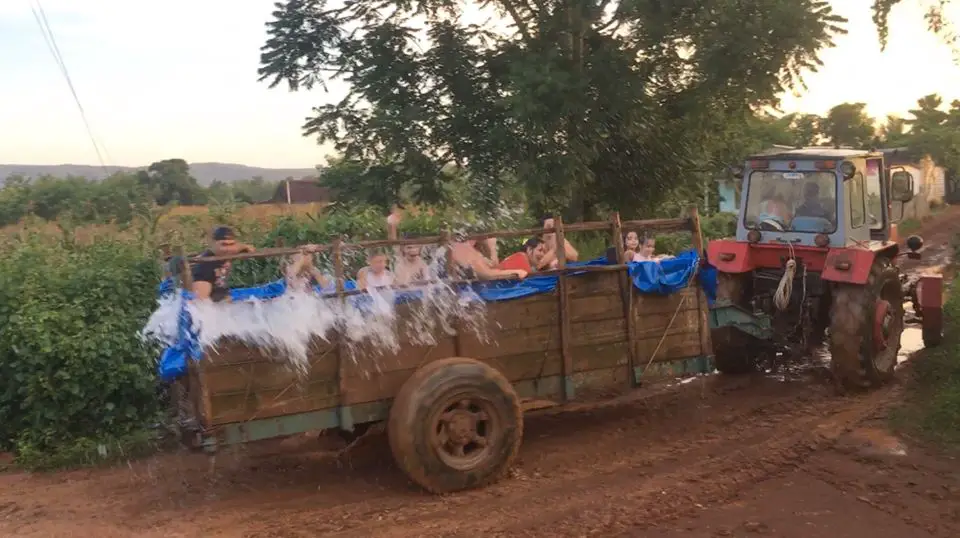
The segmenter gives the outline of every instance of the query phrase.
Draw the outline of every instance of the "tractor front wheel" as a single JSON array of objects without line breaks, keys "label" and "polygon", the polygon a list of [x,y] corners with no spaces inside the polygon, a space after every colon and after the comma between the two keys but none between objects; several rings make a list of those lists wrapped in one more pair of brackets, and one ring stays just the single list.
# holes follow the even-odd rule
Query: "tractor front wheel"
[{"label": "tractor front wheel", "polygon": [[887,258],[877,258],[871,268],[867,283],[863,285],[847,284],[836,284],[833,290],[830,314],[830,341],[831,365],[835,378],[844,388],[860,389],[879,385],[890,380],[894,375],[904,323],[903,295],[898,271]]}]

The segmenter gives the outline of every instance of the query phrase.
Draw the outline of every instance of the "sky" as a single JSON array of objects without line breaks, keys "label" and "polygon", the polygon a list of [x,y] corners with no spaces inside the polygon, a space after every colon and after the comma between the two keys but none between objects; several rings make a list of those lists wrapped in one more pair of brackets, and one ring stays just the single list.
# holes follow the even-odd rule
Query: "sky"
[{"label": "sky", "polygon": [[[107,165],[136,166],[175,156],[191,162],[227,162],[266,167],[311,167],[322,162],[332,151],[301,135],[301,126],[313,107],[336,98],[320,89],[291,93],[281,86],[271,90],[256,79],[260,53],[274,0],[168,0],[161,2],[132,2],[128,0],[41,0],[58,46]],[[926,0],[906,0],[892,12],[889,46],[882,54],[870,16],[870,0],[832,0],[835,12],[848,18],[848,35],[837,38],[835,48],[822,52],[823,68],[805,77],[807,88],[784,94],[782,111],[822,114],[839,102],[866,102],[869,114],[883,119],[888,114],[905,115],[921,96],[939,92],[947,102],[960,97],[960,69],[950,49],[927,31],[921,6]],[[100,164],[73,98],[30,9],[34,0],[1,0],[0,15],[0,164]],[[950,17],[960,24],[960,6],[954,7]]]}]

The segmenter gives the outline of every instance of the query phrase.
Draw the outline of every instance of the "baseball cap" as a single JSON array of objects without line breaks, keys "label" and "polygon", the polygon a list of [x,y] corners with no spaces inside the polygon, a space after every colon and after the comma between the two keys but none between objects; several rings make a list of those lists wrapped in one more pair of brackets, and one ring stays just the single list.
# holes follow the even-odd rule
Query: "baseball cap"
[{"label": "baseball cap", "polygon": [[213,232],[213,240],[218,241],[234,239],[235,236],[232,228],[225,226],[220,226],[215,228]]}]

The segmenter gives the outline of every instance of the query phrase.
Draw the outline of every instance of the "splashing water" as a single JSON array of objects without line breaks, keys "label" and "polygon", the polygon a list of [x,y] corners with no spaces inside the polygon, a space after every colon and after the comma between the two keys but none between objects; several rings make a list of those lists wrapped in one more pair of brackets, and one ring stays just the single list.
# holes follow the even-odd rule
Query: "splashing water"
[{"label": "splashing water", "polygon": [[424,284],[404,290],[385,288],[371,289],[361,294],[344,297],[317,293],[298,283],[290,286],[278,297],[270,299],[252,298],[230,302],[188,301],[185,306],[179,293],[161,299],[142,332],[143,337],[169,345],[176,343],[179,333],[179,315],[184,305],[194,323],[192,328],[208,358],[214,360],[220,344],[227,341],[237,341],[256,348],[288,365],[300,375],[309,371],[308,353],[312,342],[318,338],[328,342],[338,336],[349,355],[367,375],[381,370],[380,362],[390,355],[399,352],[404,339],[414,345],[423,346],[437,345],[437,333],[472,332],[482,343],[487,341],[485,303],[471,288],[459,289],[441,277],[447,254],[445,247],[435,248],[428,267],[428,277]]}]

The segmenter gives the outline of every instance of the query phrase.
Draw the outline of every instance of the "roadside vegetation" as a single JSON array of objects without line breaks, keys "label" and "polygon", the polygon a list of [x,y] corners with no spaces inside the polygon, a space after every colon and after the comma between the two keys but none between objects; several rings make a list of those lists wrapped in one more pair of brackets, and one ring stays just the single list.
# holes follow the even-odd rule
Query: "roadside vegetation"
[{"label": "roadside vegetation", "polygon": [[960,450],[960,292],[954,282],[957,260],[960,260],[960,234],[953,239],[953,265],[945,271],[945,281],[947,288],[944,310],[944,337],[940,347],[923,350],[913,369],[909,395],[904,406],[894,411],[892,418],[894,426],[899,430],[932,442],[952,450]]}]

